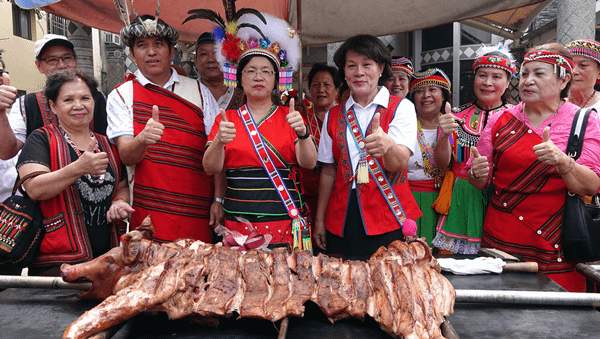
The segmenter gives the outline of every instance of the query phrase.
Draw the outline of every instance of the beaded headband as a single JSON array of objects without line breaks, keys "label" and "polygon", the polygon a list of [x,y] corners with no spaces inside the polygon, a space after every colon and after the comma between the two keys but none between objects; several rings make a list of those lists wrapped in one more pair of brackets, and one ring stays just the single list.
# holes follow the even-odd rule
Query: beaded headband
[{"label": "beaded headband", "polygon": [[574,62],[558,54],[550,52],[544,51],[532,51],[525,54],[524,60],[522,64],[523,66],[530,62],[534,61],[538,61],[554,65],[554,70],[555,74],[560,74],[560,77],[564,79],[567,72],[573,73]]},{"label": "beaded headband", "polygon": [[473,68],[476,72],[476,70],[481,67],[491,67],[501,69],[507,72],[512,76],[516,73],[516,66],[511,60],[497,56],[489,55],[484,55],[476,58],[473,64]]},{"label": "beaded headband", "polygon": [[600,44],[596,41],[584,39],[574,40],[576,41],[571,42],[565,46],[569,52],[573,55],[579,55],[591,58],[600,63]]},{"label": "beaded headband", "polygon": [[[569,52],[573,55],[578,55],[590,58],[594,60],[600,64],[600,44],[596,41],[584,39],[574,40],[576,41],[571,42],[565,46]],[[600,84],[600,79],[597,78],[596,85]]]},{"label": "beaded headband", "polygon": [[413,94],[417,90],[424,87],[429,86],[436,86],[451,92],[451,84],[449,79],[446,75],[441,69],[437,68],[432,68],[434,69],[429,69],[423,72],[415,72],[413,75],[413,79],[410,84],[410,93]]},{"label": "beaded headband", "polygon": [[391,65],[392,71],[393,72],[398,71],[402,71],[406,72],[410,76],[412,76],[413,72],[414,72],[412,63],[411,62],[408,58],[402,57],[397,59],[392,59]]}]

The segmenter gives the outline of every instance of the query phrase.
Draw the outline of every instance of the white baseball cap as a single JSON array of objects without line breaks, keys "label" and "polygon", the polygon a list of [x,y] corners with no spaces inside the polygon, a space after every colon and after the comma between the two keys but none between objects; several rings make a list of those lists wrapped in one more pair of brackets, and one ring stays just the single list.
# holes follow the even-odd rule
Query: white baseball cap
[{"label": "white baseball cap", "polygon": [[42,52],[46,48],[44,47],[49,47],[48,44],[51,43],[51,47],[53,45],[61,44],[67,47],[72,50],[74,50],[74,44],[68,40],[65,36],[53,34],[47,34],[41,39],[36,41],[34,45],[34,49],[35,57],[38,58]]}]

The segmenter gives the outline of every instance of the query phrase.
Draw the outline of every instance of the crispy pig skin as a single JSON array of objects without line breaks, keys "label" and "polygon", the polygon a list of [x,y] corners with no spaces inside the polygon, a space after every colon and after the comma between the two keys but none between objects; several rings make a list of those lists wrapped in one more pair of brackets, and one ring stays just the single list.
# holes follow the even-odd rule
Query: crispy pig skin
[{"label": "crispy pig skin", "polygon": [[304,302],[311,300],[316,303],[332,322],[349,317],[364,319],[365,315],[373,317],[388,334],[400,338],[441,338],[440,326],[445,317],[453,312],[455,292],[451,284],[439,272],[439,266],[423,239],[408,243],[397,241],[386,248],[382,247],[366,262],[341,260],[323,255],[315,256],[297,249],[290,253],[283,249],[276,249],[270,253],[254,250],[243,252],[187,239],[165,244],[157,244],[148,239],[153,233],[149,225],[144,229],[131,232],[123,238],[123,245],[92,261],[72,266],[64,266],[63,279],[68,282],[84,278],[92,281],[92,288],[78,295],[82,297],[104,299],[101,303],[85,313],[65,330],[63,338],[82,339],[118,324],[142,312],[166,312],[170,319],[186,318],[196,322],[217,325],[219,317],[235,315],[276,321],[289,316],[304,316]]}]

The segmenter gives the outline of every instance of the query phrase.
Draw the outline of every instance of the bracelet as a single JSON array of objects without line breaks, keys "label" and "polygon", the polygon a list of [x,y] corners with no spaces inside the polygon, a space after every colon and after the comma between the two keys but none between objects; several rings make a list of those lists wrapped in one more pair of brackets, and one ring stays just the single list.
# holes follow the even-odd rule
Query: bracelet
[{"label": "bracelet", "polygon": [[111,201],[113,202],[110,203],[113,203],[120,200],[124,202],[126,202],[124,198],[117,198]]},{"label": "bracelet", "polygon": [[569,173],[573,169],[575,162],[575,161],[572,157],[568,157],[570,158],[570,163],[568,168],[564,171],[562,171],[558,170],[558,165],[557,167],[557,171],[562,175]]},{"label": "bracelet", "polygon": [[224,198],[220,198],[216,197],[214,198],[214,202],[217,202],[223,205],[224,203]]},{"label": "bracelet", "polygon": [[473,179],[478,180],[481,178],[476,177],[471,167],[469,171]]},{"label": "bracelet", "polygon": [[302,140],[306,139],[310,136],[310,132],[307,125],[305,123],[306,133],[303,135],[302,136],[297,134],[298,139]]}]

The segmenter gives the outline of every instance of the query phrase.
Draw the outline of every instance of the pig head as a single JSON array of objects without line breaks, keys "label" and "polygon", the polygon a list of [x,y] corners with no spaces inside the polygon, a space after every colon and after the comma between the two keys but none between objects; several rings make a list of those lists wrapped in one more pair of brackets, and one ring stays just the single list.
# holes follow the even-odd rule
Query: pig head
[{"label": "pig head", "polygon": [[101,256],[90,261],[74,265],[63,264],[60,269],[63,280],[67,282],[81,282],[88,281],[92,283],[92,288],[77,293],[77,297],[85,299],[90,299],[103,300],[116,292],[113,289],[122,277],[129,275],[140,269],[140,259],[151,244],[154,237],[154,229],[149,215],[139,227],[135,230],[123,235],[120,247],[116,247]]}]

